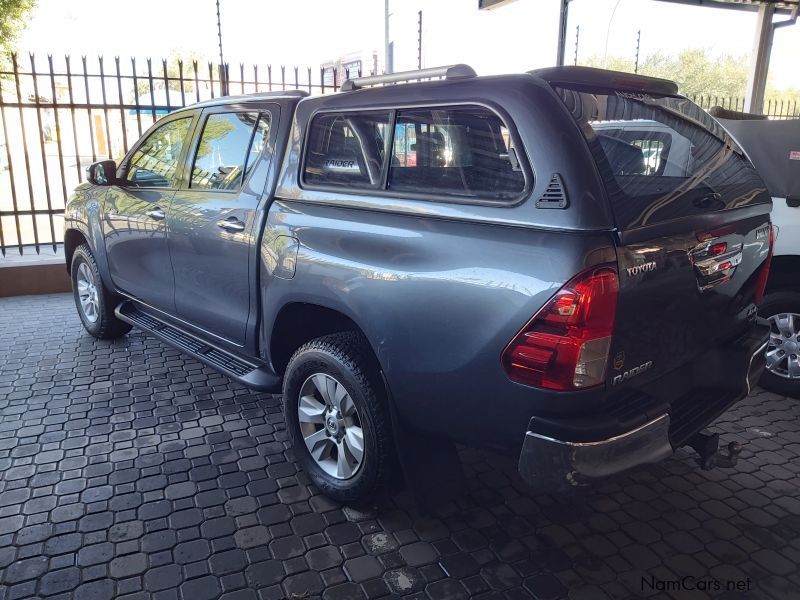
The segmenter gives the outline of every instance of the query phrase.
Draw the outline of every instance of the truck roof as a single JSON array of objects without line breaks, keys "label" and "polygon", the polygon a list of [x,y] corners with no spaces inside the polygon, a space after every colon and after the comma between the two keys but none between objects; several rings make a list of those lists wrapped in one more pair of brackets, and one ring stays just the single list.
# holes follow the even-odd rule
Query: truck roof
[{"label": "truck roof", "polygon": [[261,92],[231,96],[223,96],[206,100],[183,107],[178,110],[192,109],[231,104],[252,102],[285,98],[290,98],[301,99],[309,96],[309,93],[303,90],[281,90],[283,91]]},{"label": "truck roof", "polygon": [[[459,64],[442,67],[386,75],[372,76],[345,81],[340,90],[345,93],[329,96],[312,96],[305,90],[286,90],[220,97],[206,100],[184,108],[190,109],[277,99],[296,99],[344,96],[351,98],[364,94],[371,99],[388,101],[392,98],[401,98],[417,88],[422,87],[429,91],[440,90],[443,97],[450,83],[457,85],[469,80],[484,82],[489,86],[506,85],[513,87],[519,86],[529,77],[551,84],[581,85],[640,93],[652,93],[664,95],[678,95],[678,85],[670,80],[596,68],[576,66],[553,67],[531,70],[526,73],[486,76],[478,76],[468,65]],[[405,82],[403,86],[386,85],[371,87],[377,84],[394,83]],[[443,78],[424,81],[419,80],[437,76]]]}]

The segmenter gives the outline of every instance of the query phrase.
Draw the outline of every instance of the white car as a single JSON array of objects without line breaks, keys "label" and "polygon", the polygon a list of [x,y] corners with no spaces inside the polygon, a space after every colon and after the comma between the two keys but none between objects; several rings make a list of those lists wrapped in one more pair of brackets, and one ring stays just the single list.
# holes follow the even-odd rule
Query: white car
[{"label": "white car", "polygon": [[754,119],[752,115],[745,115],[724,111],[712,111],[719,121],[732,135],[748,155],[764,180],[773,199],[772,221],[776,228],[776,237],[766,295],[759,309],[760,315],[772,321],[772,333],[767,352],[767,370],[761,381],[764,388],[795,397],[800,397],[800,119],[778,120]]},{"label": "white car", "polygon": [[630,164],[630,174],[655,175],[666,177],[686,177],[691,170],[692,157],[690,140],[665,124],[654,120],[641,119],[620,121],[615,120],[593,121],[591,125],[606,150],[611,151],[608,146],[633,147],[641,150],[641,160]]}]

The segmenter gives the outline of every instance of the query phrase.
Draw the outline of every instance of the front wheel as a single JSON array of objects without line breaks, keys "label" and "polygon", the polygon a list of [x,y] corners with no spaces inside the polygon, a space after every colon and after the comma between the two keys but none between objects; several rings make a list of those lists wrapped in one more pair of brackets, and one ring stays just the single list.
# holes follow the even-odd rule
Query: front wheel
[{"label": "front wheel", "polygon": [[77,309],[84,326],[88,333],[99,339],[111,339],[119,337],[127,333],[131,329],[130,325],[118,319],[114,313],[114,306],[118,300],[103,284],[97,264],[88,245],[82,243],[74,252],[72,259],[70,272],[74,297]]},{"label": "front wheel", "polygon": [[800,292],[783,290],[766,295],[759,309],[759,315],[770,322],[771,331],[766,354],[766,369],[760,381],[761,385],[766,389],[784,395],[800,399]]},{"label": "front wheel", "polygon": [[302,346],[291,358],[284,377],[283,396],[284,413],[296,460],[312,481],[324,494],[341,503],[360,503],[369,499],[385,482],[393,446],[386,395],[383,389],[377,364],[364,337],[353,331],[321,337]]}]

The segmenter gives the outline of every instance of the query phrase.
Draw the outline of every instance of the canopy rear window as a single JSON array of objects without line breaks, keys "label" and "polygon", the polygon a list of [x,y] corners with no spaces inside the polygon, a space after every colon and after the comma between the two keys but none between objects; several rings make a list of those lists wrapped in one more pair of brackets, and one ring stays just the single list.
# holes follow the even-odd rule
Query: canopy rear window
[{"label": "canopy rear window", "polygon": [[673,220],[681,217],[738,207],[769,200],[763,182],[730,136],[703,110],[686,98],[607,90],[599,92],[581,87],[553,86],[579,125],[596,162],[619,227],[627,229]]}]

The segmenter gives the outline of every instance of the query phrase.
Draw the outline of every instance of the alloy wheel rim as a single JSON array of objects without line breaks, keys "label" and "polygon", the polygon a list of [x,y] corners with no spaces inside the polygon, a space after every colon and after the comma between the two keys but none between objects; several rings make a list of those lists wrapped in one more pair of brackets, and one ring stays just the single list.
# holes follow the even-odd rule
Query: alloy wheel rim
[{"label": "alloy wheel rim", "polygon": [[300,390],[298,406],[298,415],[300,430],[309,453],[319,467],[327,474],[337,479],[344,480],[353,478],[364,462],[365,454],[363,430],[358,412],[350,395],[343,384],[333,377],[323,373],[315,373],[306,379]]},{"label": "alloy wheel rim", "polygon": [[800,330],[800,315],[793,313],[779,313],[769,317],[771,328],[766,354],[766,367],[769,372],[788,379],[800,379]]},{"label": "alloy wheel rim", "polygon": [[93,323],[97,321],[99,317],[99,296],[98,291],[93,274],[86,263],[81,263],[78,269],[76,280],[79,301],[82,312],[87,321]]}]

